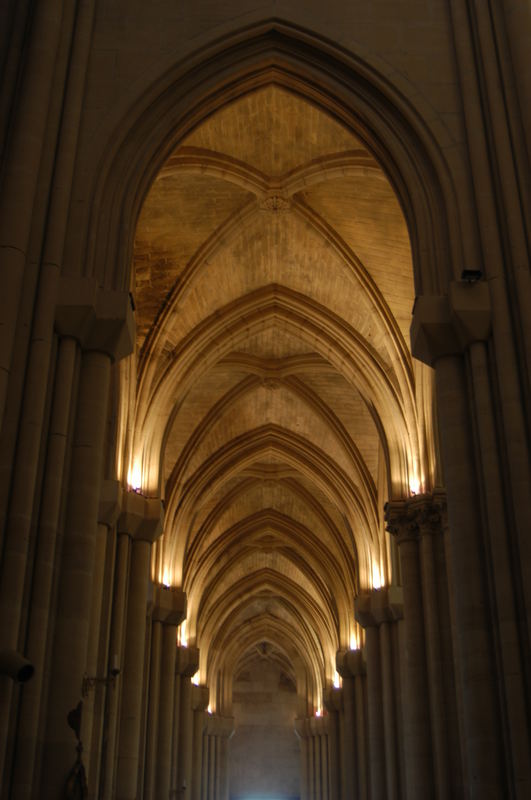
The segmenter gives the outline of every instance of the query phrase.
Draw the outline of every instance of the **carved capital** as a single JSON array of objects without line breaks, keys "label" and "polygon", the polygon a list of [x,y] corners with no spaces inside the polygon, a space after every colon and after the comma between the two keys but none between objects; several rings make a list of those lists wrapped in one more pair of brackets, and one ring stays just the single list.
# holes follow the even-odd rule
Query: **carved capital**
[{"label": "carved capital", "polygon": [[396,537],[398,545],[406,541],[417,541],[419,535],[418,524],[414,514],[412,514],[410,509],[409,500],[401,500],[399,501],[389,501],[384,508],[384,517],[386,524],[386,530],[392,535]]}]

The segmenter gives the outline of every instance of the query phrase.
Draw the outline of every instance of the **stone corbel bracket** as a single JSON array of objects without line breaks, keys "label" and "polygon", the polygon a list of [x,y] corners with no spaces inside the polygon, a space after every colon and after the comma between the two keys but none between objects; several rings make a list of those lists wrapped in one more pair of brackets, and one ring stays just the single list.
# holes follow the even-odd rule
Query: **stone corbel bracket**
[{"label": "stone corbel bracket", "polygon": [[394,622],[403,618],[403,596],[402,587],[396,586],[391,586],[368,593],[362,593],[355,598],[355,618],[363,628],[379,625],[386,622]]},{"label": "stone corbel bracket", "polygon": [[460,354],[474,342],[487,340],[491,330],[491,313],[490,290],[487,282],[483,281],[472,283],[461,281],[450,283],[448,296],[420,296],[416,299],[410,333],[412,353],[414,357],[431,366],[441,357]]},{"label": "stone corbel bracket", "polygon": [[62,276],[55,315],[55,327],[59,336],[75,338],[83,350],[102,352],[106,354],[114,361],[118,361],[133,352],[135,340],[135,321],[129,293],[100,288],[93,279],[74,276]]},{"label": "stone corbel bracket", "polygon": [[208,708],[209,700],[209,690],[208,686],[201,684],[192,686],[192,709],[195,711],[204,711]]},{"label": "stone corbel bracket", "polygon": [[161,585],[155,585],[154,590],[152,620],[165,624],[177,626],[185,619],[187,610],[187,600],[185,592],[177,588],[168,587]]},{"label": "stone corbel bracket", "polygon": [[336,652],[336,670],[343,679],[365,674],[366,670],[366,666],[363,651],[359,649],[357,650],[341,650]]},{"label": "stone corbel bracket", "polygon": [[176,673],[182,676],[191,678],[197,671],[199,667],[199,649],[195,647],[187,647],[179,646],[176,651]]},{"label": "stone corbel bracket", "polygon": [[119,532],[129,534],[133,540],[146,541],[152,543],[161,535],[163,530],[164,512],[161,500],[157,498],[149,498],[134,492],[124,492],[122,498],[122,506],[117,524]]}]

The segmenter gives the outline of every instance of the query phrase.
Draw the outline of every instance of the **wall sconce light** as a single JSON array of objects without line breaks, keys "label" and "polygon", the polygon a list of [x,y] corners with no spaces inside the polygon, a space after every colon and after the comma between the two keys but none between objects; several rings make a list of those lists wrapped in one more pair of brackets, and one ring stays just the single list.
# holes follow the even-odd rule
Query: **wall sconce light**
[{"label": "wall sconce light", "polygon": [[82,697],[84,698],[88,697],[90,690],[94,689],[98,684],[107,686],[110,685],[114,688],[117,676],[120,674],[120,667],[118,661],[118,656],[114,655],[112,664],[107,677],[91,676],[84,674],[82,680]]}]

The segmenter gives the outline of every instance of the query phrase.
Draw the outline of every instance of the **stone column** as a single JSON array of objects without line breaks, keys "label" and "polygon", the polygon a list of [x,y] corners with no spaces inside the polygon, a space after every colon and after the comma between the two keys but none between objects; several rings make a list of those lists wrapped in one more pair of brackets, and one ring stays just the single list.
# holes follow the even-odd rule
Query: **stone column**
[{"label": "stone column", "polygon": [[164,587],[157,587],[153,617],[161,620],[163,628],[162,635],[161,668],[157,746],[155,798],[168,798],[170,794],[171,776],[172,740],[175,684],[176,646],[177,626],[182,622],[186,615],[186,594],[178,589],[171,589]]},{"label": "stone column", "polygon": [[193,732],[192,743],[193,741],[192,764],[192,787],[191,800],[201,800],[202,796],[203,744],[203,738],[206,722],[206,710],[208,706],[209,698],[209,690],[207,686],[203,685],[192,685]]},{"label": "stone column", "polygon": [[126,634],[119,731],[118,754],[116,773],[116,800],[136,800],[138,793],[138,777],[145,647],[146,637],[146,622],[151,550],[152,542],[161,534],[163,514],[160,500],[145,498],[139,494],[129,493],[126,497],[123,524],[127,524],[126,516],[130,517],[130,529],[132,533],[132,541],[126,621]]},{"label": "stone column", "polygon": [[397,753],[397,739],[399,734],[396,725],[394,663],[391,642],[391,627],[402,615],[402,591],[397,587],[389,587],[360,595],[356,598],[355,611],[357,620],[366,630],[366,646],[369,747],[369,758],[371,782],[371,800],[378,797],[393,800],[399,797],[399,775]]},{"label": "stone column", "polygon": [[199,663],[199,651],[195,648],[190,648],[181,646],[176,649],[176,675],[173,731],[172,782],[171,796],[179,799],[188,798],[191,784],[191,744],[193,721],[191,705],[191,677],[196,673]]},{"label": "stone column", "polygon": [[421,800],[434,794],[432,750],[427,671],[423,604],[419,555],[419,530],[415,517],[417,509],[423,501],[421,495],[408,500],[391,502],[386,505],[385,514],[388,531],[396,536],[399,549],[403,587],[404,617],[404,653],[405,659],[403,725],[407,793],[410,800]]},{"label": "stone column", "polygon": [[321,730],[319,734],[321,761],[321,794],[322,800],[330,800],[329,785],[329,748],[328,744],[329,734],[329,717],[325,715],[322,719]]},{"label": "stone column", "polygon": [[322,718],[313,717],[309,719],[310,737],[312,751],[312,755],[314,782],[314,796],[315,800],[322,800],[322,780],[321,761],[320,738],[320,732],[322,727],[321,722]]},{"label": "stone column", "polygon": [[[122,516],[118,519],[117,530],[116,561],[109,650],[111,657],[118,656],[120,666],[123,672],[124,658],[125,620],[127,601],[127,594],[131,541],[130,537],[124,529],[124,521]],[[114,795],[114,790],[119,712],[119,703],[121,695],[121,685],[118,683],[117,690],[106,693],[106,701],[103,726],[101,772],[99,785],[101,800],[110,800]]]},{"label": "stone column", "polygon": [[339,711],[341,703],[341,699],[342,689],[331,687],[324,691],[324,704],[328,714],[328,735],[327,739],[328,747],[328,766],[329,788],[329,796],[330,800],[339,800],[339,778],[340,774],[339,769]]},{"label": "stone column", "polygon": [[[81,740],[85,743],[85,764],[89,789],[89,797],[96,797],[99,779],[101,748],[101,737],[105,699],[110,684],[106,682],[110,678],[115,654],[120,665],[119,655],[108,651],[110,622],[108,616],[108,609],[104,607],[104,598],[110,606],[115,557],[115,526],[121,509],[122,491],[119,481],[107,480],[102,485],[99,510],[93,592],[86,674],[97,679],[94,688],[84,697]],[[116,685],[112,683],[109,691],[116,692]]]},{"label": "stone column", "polygon": [[336,655],[336,669],[342,679],[342,714],[343,718],[341,752],[341,800],[350,800],[358,798],[356,774],[357,743],[355,713],[355,695],[354,676],[351,671],[349,660],[349,651],[338,651]]},{"label": "stone column", "polygon": [[234,732],[234,719],[215,715],[207,715],[205,734],[208,738],[208,768],[207,791],[205,797],[209,800],[228,800],[228,743]]},{"label": "stone column", "polygon": [[[465,793],[471,798],[505,797],[507,784],[503,754],[504,750],[497,684],[493,679],[497,671],[493,663],[492,618],[489,607],[493,599],[485,569],[487,551],[482,528],[480,495],[479,488],[485,476],[477,474],[478,454],[473,433],[477,420],[471,415],[472,401],[469,390],[469,366],[462,353],[475,342],[487,341],[490,330],[489,286],[483,280],[472,285],[457,281],[449,286],[451,297],[418,297],[411,331],[412,351],[416,357],[435,368],[441,449],[448,494],[448,572],[452,602],[453,641],[455,645],[457,686],[463,735]],[[496,576],[497,564],[491,564]]]},{"label": "stone column", "polygon": [[300,774],[301,778],[300,789],[301,800],[310,800],[311,796],[310,792],[309,769],[308,737],[307,733],[306,718],[299,718],[295,720],[294,727],[295,731],[300,743],[301,753],[301,769]]},{"label": "stone column", "polygon": [[108,406],[108,395],[111,360],[107,354],[91,351],[83,354],[82,358],[76,419],[73,440],[68,498],[58,588],[58,594],[53,647],[46,732],[40,788],[40,797],[54,799],[61,795],[69,772],[75,761],[75,740],[66,721],[67,713],[75,707],[80,697],[82,679],[86,666],[92,600],[93,580],[105,428]]},{"label": "stone column", "polygon": [[[54,394],[52,404],[43,490],[38,528],[30,610],[28,622],[26,655],[35,667],[34,677],[25,687],[20,701],[17,740],[12,777],[12,789],[14,796],[23,800],[31,797],[33,781],[38,770],[36,760],[39,747],[38,731],[45,705],[45,682],[44,667],[53,621],[51,614],[54,578],[58,557],[58,547],[62,500],[66,491],[67,456],[72,436],[72,409],[75,404],[77,364],[80,358],[78,346],[73,337],[61,340],[58,348]],[[0,713],[6,726],[9,719],[8,706],[0,704]],[[9,616],[13,622],[13,615],[10,609]]]},{"label": "stone column", "polygon": [[425,501],[418,509],[417,515],[420,537],[420,555],[422,588],[424,603],[428,673],[435,774],[438,800],[450,800],[452,794],[450,776],[450,764],[448,754],[445,697],[442,666],[440,619],[434,546],[434,538],[442,536],[441,504],[444,500],[440,493],[435,502],[432,497],[426,497]]},{"label": "stone column", "polygon": [[341,795],[342,800],[349,800],[353,798],[360,800],[367,800],[367,772],[365,706],[364,686],[365,666],[361,649],[349,651],[339,651],[336,655],[336,667],[343,680],[343,706],[345,715],[344,724],[344,741],[341,751],[342,766],[341,773],[342,778]]}]

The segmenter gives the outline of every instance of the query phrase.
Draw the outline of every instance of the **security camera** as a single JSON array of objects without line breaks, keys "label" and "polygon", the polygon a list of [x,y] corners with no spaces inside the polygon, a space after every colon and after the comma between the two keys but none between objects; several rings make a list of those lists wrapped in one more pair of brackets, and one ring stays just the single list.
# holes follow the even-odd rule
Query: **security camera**
[{"label": "security camera", "polygon": [[0,651],[0,674],[12,678],[15,682],[24,683],[31,679],[34,673],[34,667],[28,659],[16,651],[9,651]]}]

